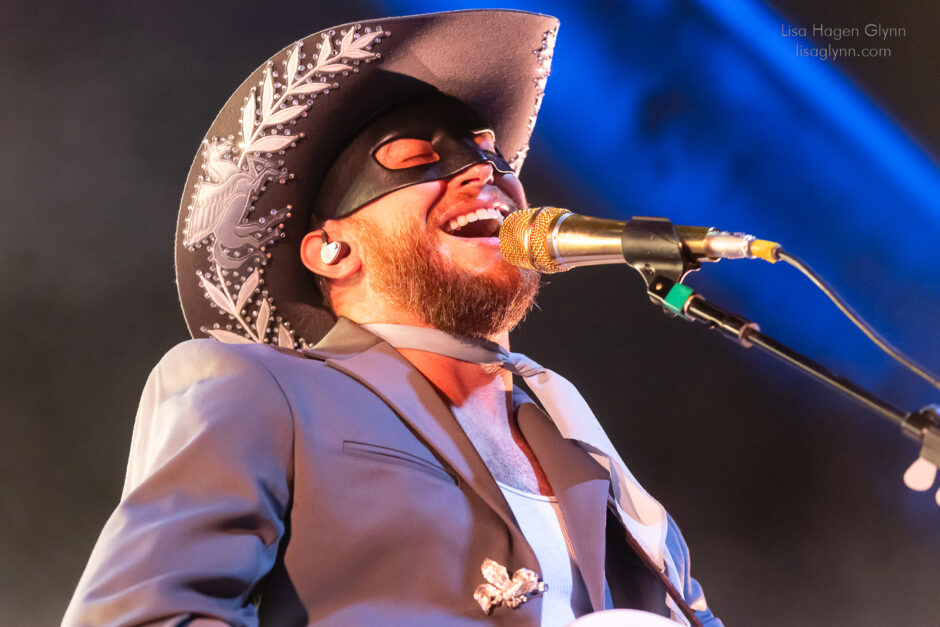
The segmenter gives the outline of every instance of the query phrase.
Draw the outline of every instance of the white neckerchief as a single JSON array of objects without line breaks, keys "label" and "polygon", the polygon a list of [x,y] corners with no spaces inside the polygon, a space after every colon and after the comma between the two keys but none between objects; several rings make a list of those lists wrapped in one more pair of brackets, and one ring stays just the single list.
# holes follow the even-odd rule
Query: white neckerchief
[{"label": "white neckerchief", "polygon": [[665,549],[667,520],[664,508],[642,488],[628,469],[584,399],[571,383],[556,373],[541,366],[521,353],[512,353],[498,344],[487,340],[457,337],[436,329],[393,324],[363,324],[362,326],[397,349],[404,348],[426,351],[473,363],[488,364],[499,364],[506,369],[523,377],[526,384],[541,403],[563,437],[576,441],[599,463],[609,472],[616,506],[620,519],[654,563],[667,572],[671,579],[676,576],[674,564],[667,569],[665,562],[669,557]]}]

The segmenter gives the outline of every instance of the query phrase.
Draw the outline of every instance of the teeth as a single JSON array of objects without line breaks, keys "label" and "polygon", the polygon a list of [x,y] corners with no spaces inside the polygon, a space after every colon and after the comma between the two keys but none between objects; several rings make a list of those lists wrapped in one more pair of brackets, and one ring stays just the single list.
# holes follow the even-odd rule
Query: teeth
[{"label": "teeth", "polygon": [[489,219],[498,219],[501,214],[497,209],[490,208],[486,208],[477,210],[476,215],[479,217],[477,218],[482,220]]},{"label": "teeth", "polygon": [[500,225],[503,223],[504,218],[509,212],[508,208],[501,204],[491,208],[483,208],[454,217],[446,224],[446,229],[448,233],[453,233],[469,223],[481,220],[497,220]]}]

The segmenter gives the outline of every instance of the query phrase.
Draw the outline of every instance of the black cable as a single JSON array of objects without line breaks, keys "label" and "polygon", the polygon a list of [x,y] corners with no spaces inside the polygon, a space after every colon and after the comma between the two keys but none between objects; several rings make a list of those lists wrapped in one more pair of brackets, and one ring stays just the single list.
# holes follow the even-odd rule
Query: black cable
[{"label": "black cable", "polygon": [[814,271],[802,261],[778,247],[776,251],[776,257],[786,262],[808,277],[875,345],[904,366],[936,387],[940,390],[940,378],[906,356],[899,350],[892,345],[875,330],[856,312]]}]

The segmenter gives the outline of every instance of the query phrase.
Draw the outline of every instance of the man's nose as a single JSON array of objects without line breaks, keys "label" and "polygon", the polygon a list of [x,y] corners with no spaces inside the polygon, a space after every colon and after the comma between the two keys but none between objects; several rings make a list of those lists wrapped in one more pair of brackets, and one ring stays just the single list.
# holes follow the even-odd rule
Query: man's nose
[{"label": "man's nose", "polygon": [[464,186],[470,184],[475,184],[481,186],[495,183],[495,169],[492,163],[488,161],[482,161],[466,168],[455,175],[453,181],[459,186]]}]

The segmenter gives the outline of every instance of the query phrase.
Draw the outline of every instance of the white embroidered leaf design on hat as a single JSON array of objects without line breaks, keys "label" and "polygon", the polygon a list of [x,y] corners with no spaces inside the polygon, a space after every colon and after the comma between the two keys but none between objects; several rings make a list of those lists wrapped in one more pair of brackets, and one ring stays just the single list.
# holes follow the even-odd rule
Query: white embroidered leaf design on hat
[{"label": "white embroidered leaf design on hat", "polygon": [[201,284],[206,290],[213,302],[221,309],[230,315],[234,315],[236,312],[234,305],[228,297],[214,284],[203,275],[199,275],[199,279]]},{"label": "white embroidered leaf design on hat", "polygon": [[267,329],[270,318],[271,309],[268,300],[264,298],[257,314],[255,325],[255,329],[258,337],[263,339]]},{"label": "white embroidered leaf design on hat", "polygon": [[351,70],[352,66],[340,63],[332,63],[334,64],[329,64],[321,68],[321,71],[329,73],[334,73],[338,72]]},{"label": "white embroidered leaf design on hat", "polygon": [[331,88],[333,84],[327,83],[318,82],[314,83],[309,83],[297,86],[294,90],[294,93],[301,95],[313,94]]},{"label": "white embroidered leaf design on hat", "polygon": [[[359,37],[354,39],[350,38],[347,50],[346,45],[344,42],[343,56],[347,56],[355,51],[361,51],[372,43],[379,36],[387,35],[390,33],[380,30],[376,30],[370,33],[361,34]],[[374,53],[377,57],[379,53]],[[352,59],[357,57],[348,57]],[[373,53],[368,52],[371,56]]]},{"label": "white embroidered leaf design on hat", "polygon": [[320,52],[317,58],[319,64],[328,59],[332,51],[332,44],[331,39],[329,34],[324,34],[321,43],[319,47]]},{"label": "white embroidered leaf design on hat", "polygon": [[286,348],[293,348],[293,339],[291,333],[282,322],[278,327],[278,346]]},{"label": "white embroidered leaf design on hat", "polygon": [[[256,120],[253,91],[249,96],[251,107],[246,104],[246,110],[251,112],[243,114],[242,131],[245,148],[237,162],[240,166],[249,152],[273,152],[285,148],[297,138],[293,137],[279,148],[269,148],[274,142],[260,143],[265,137],[259,134],[269,127],[289,122],[300,116],[310,105],[306,104],[291,107],[291,114],[286,114],[280,107],[292,96],[312,93],[335,87],[334,83],[307,83],[317,74],[333,74],[338,72],[352,70],[353,66],[340,62],[344,59],[370,61],[380,57],[378,53],[365,49],[377,38],[388,33],[380,30],[363,34],[356,38],[356,28],[350,27],[341,41],[339,49],[335,51],[329,34],[323,34],[316,64],[301,75],[296,76],[302,43],[298,43],[289,53],[284,87],[280,95],[276,95],[271,66],[266,69],[262,83],[261,106],[261,118]],[[314,90],[313,85],[319,85]]]},{"label": "white embroidered leaf design on hat", "polygon": [[238,311],[242,310],[250,297],[259,284],[260,276],[258,269],[255,269],[242,285],[239,290],[237,301],[235,309]]},{"label": "white embroidered leaf design on hat", "polygon": [[290,146],[297,138],[293,136],[275,135],[270,135],[259,138],[250,144],[247,150],[251,152],[266,153],[275,152]]},{"label": "white embroidered leaf design on hat", "polygon": [[244,106],[241,120],[243,137],[246,139],[251,136],[255,122],[255,114],[256,104],[254,91],[252,90],[249,95]]},{"label": "white embroidered leaf design on hat", "polygon": [[371,53],[367,51],[363,50],[350,50],[343,55],[348,59],[353,59],[353,60],[370,58],[369,57]]},{"label": "white embroidered leaf design on hat", "polygon": [[355,29],[349,28],[343,37],[341,43],[341,48],[348,51],[349,48],[353,41],[355,33]]},{"label": "white embroidered leaf design on hat", "polygon": [[214,338],[226,343],[235,344],[250,344],[255,343],[253,340],[229,331],[218,329],[211,329],[207,332]]},{"label": "white embroidered leaf design on hat", "polygon": [[[214,273],[197,271],[198,279],[208,298],[234,322],[222,330],[219,324],[201,330],[213,337],[228,342],[267,342],[269,337],[268,329],[275,306],[265,291],[256,296],[263,282],[261,268],[270,256],[267,247],[283,237],[283,225],[291,215],[291,206],[271,210],[269,214],[253,220],[248,217],[271,178],[284,183],[294,176],[282,165],[264,157],[293,148],[305,136],[281,127],[294,124],[312,104],[313,100],[300,101],[297,97],[315,95],[339,86],[332,79],[335,73],[356,70],[347,61],[358,63],[376,60],[381,56],[369,48],[377,39],[391,34],[381,29],[364,33],[358,24],[344,32],[337,49],[331,39],[333,31],[323,34],[313,63],[301,64],[303,41],[288,50],[282,82],[276,82],[275,61],[269,61],[260,83],[260,103],[257,84],[248,91],[240,119],[241,140],[236,146],[234,136],[206,138],[203,154],[203,174],[196,185],[182,243],[192,251],[205,244],[215,268]],[[296,343],[288,325],[278,317],[276,339],[277,346],[293,348]],[[234,323],[244,335],[233,332]]]},{"label": "white embroidered leaf design on hat", "polygon": [[[256,325],[255,331],[251,328],[242,313],[243,308],[260,282],[260,273],[256,268],[240,287],[237,304],[233,299],[226,285],[225,281],[221,281],[221,277],[225,276],[225,271],[217,265],[216,269],[217,275],[220,279],[220,285],[216,286],[206,275],[197,272],[201,283],[207,294],[218,307],[235,319],[246,332],[247,336],[238,336],[227,330],[219,329],[206,329],[206,332],[215,337],[229,343],[248,343],[263,342],[266,331],[267,321],[264,326]],[[230,339],[232,335],[242,338],[243,342],[234,342]],[[267,305],[270,313],[270,306],[266,299],[260,299],[262,303],[261,308]]]},{"label": "white embroidered leaf design on hat", "polygon": [[[273,82],[270,67],[265,73],[265,76],[262,89],[262,115],[266,117],[270,114],[273,102]],[[269,119],[268,123],[271,123]]]},{"label": "white embroidered leaf design on hat", "polygon": [[292,51],[288,58],[286,80],[288,84],[292,83],[299,65],[300,45],[298,44]]},{"label": "white embroidered leaf design on hat", "polygon": [[305,105],[294,106],[288,107],[272,113],[268,121],[271,124],[280,124],[291,121],[297,117],[306,109]]}]

